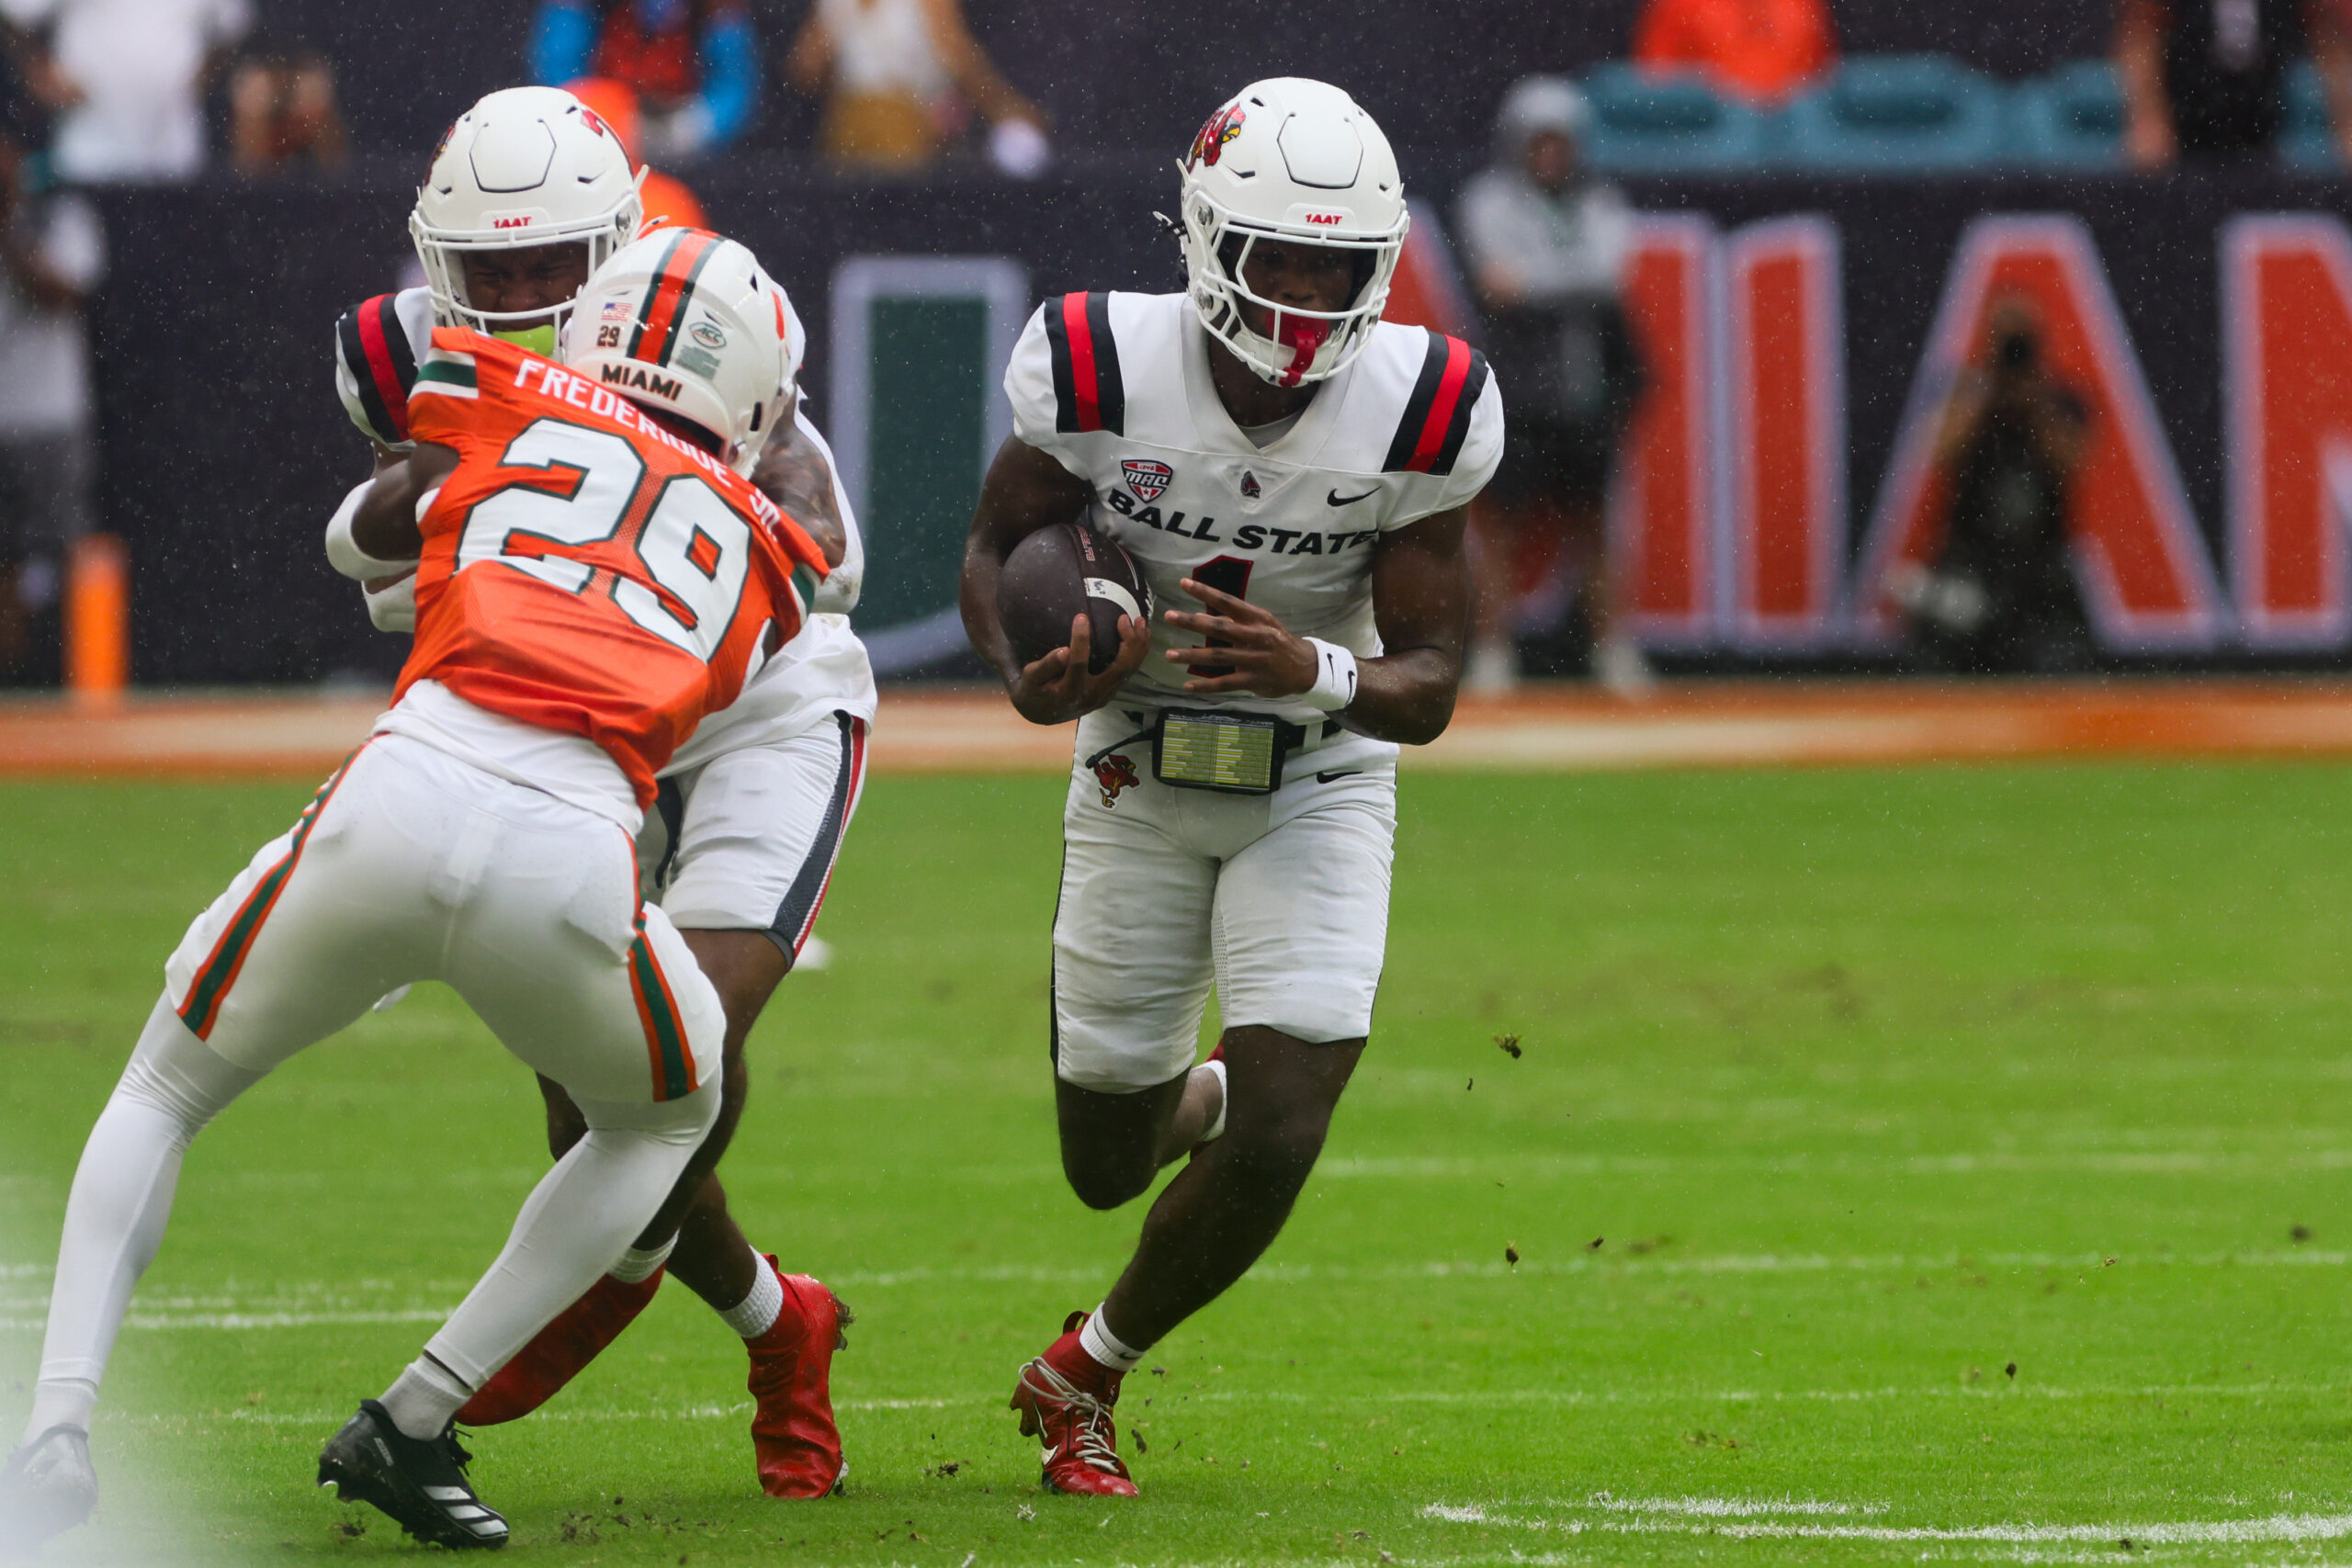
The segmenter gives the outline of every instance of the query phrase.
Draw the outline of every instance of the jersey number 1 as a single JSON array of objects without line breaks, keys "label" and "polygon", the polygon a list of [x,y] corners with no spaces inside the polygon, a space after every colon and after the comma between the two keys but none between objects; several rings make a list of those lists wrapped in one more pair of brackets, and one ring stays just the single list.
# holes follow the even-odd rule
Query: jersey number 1
[{"label": "jersey number 1", "polygon": [[[1204,563],[1190,574],[1194,581],[1237,598],[1246,599],[1248,584],[1255,563],[1249,558],[1222,555]],[[1227,665],[1190,667],[1189,674],[1201,678],[1216,678],[1233,673],[1234,667]],[[1231,646],[1227,640],[1211,637],[1205,640],[1208,647]]]},{"label": "jersey number 1", "polygon": [[[596,574],[594,566],[552,550],[595,545],[614,538],[648,478],[644,459],[622,435],[544,417],[526,428],[501,455],[501,466],[546,471],[572,470],[578,478],[568,495],[516,483],[474,505],[461,534],[454,570],[493,560],[573,593],[584,592]],[[710,485],[692,475],[668,478],[634,543],[636,555],[654,586],[617,574],[612,587],[613,601],[640,627],[706,661],[712,658],[733,619],[751,565],[751,526]]]}]

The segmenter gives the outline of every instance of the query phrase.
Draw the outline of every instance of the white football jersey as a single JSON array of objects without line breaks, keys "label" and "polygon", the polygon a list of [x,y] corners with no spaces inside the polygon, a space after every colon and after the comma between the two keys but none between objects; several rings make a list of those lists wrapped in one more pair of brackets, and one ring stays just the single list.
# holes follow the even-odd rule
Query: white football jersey
[{"label": "white football jersey", "polygon": [[[817,591],[800,633],[752,673],[734,703],[707,716],[663,772],[675,774],[700,766],[720,752],[795,736],[842,711],[872,722],[878,699],[866,651],[847,620],[865,568],[862,537],[826,441],[802,411],[795,423],[834,468],[834,499],[846,535],[844,562]],[[433,313],[429,291],[420,288],[373,298],[343,316],[336,327],[337,392],[355,424],[372,439],[395,447],[408,444],[407,401],[420,363],[430,351]]]},{"label": "white football jersey", "polygon": [[1266,607],[1295,635],[1317,637],[1367,658],[1380,654],[1370,585],[1374,547],[1383,534],[1469,502],[1493,476],[1505,439],[1501,396],[1483,357],[1461,341],[1425,329],[1382,323],[1354,363],[1324,382],[1294,425],[1262,448],[1231,420],[1209,378],[1209,339],[1185,294],[1074,293],[1047,300],[1027,324],[1004,378],[1019,438],[1055,457],[1093,491],[1087,521],[1124,547],[1144,572],[1156,600],[1151,654],[1118,694],[1123,705],[1242,706],[1302,723],[1323,716],[1303,702],[1234,694],[1207,698],[1182,690],[1193,672],[1163,656],[1197,639],[1158,618],[1157,610],[1200,607],[1177,584],[1188,576]]}]

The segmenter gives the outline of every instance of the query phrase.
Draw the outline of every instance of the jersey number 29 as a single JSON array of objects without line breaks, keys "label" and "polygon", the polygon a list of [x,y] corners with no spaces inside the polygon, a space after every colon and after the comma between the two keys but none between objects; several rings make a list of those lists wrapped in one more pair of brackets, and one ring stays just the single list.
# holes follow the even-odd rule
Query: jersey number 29
[{"label": "jersey number 29", "polygon": [[[546,471],[571,470],[578,476],[568,495],[516,483],[474,505],[461,534],[454,570],[493,560],[573,593],[583,592],[596,575],[593,565],[552,551],[594,545],[614,538],[648,478],[644,458],[619,434],[543,417],[518,434],[500,458],[502,466]],[[654,589],[626,576],[615,576],[613,600],[638,626],[706,661],[714,656],[734,616],[751,564],[751,526],[709,484],[689,474],[667,478],[633,545]]]}]

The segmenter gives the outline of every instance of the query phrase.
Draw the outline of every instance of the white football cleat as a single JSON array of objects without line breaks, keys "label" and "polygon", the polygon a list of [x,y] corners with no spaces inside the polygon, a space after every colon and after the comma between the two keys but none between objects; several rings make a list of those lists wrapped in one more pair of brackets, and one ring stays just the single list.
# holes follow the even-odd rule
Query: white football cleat
[{"label": "white football cleat", "polygon": [[87,1521],[96,1506],[97,1489],[85,1431],[67,1425],[52,1427],[13,1454],[0,1478],[0,1557],[29,1553],[52,1536]]}]

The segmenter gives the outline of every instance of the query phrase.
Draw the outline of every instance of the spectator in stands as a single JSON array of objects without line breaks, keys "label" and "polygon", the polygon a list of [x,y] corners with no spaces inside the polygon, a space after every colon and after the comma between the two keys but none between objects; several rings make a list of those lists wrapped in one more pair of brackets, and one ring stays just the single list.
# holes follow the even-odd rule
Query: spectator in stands
[{"label": "spectator in stands", "polygon": [[989,127],[989,154],[1006,172],[1026,178],[1042,173],[1051,157],[1043,115],[1008,83],[970,32],[958,0],[817,0],[790,52],[786,73],[797,87],[826,101],[818,146],[828,161],[842,168],[888,172],[919,171],[962,137],[975,108]]},{"label": "spectator in stands", "polygon": [[36,665],[44,680],[55,679],[57,611],[65,560],[74,543],[95,527],[95,415],[83,311],[104,275],[107,250],[98,213],[85,197],[36,188],[32,164],[15,142],[0,141],[0,681],[19,681]]},{"label": "spectator in stands", "polygon": [[[607,78],[589,78],[567,83],[564,87],[603,119],[619,141],[626,156],[636,165],[642,127],[637,96],[625,84]],[[665,223],[680,227],[707,228],[707,220],[702,204],[683,182],[662,172],[643,165],[639,186],[645,224]]]},{"label": "spectator in stands", "polygon": [[2086,617],[2072,567],[2068,525],[2072,484],[2084,458],[2090,421],[2088,406],[2045,363],[2040,314],[2023,296],[1997,299],[1989,312],[1982,363],[1964,367],[1946,404],[1936,452],[1951,497],[1944,538],[1933,566],[1899,569],[1889,576],[1888,595],[1910,614],[1916,649],[1930,668],[1964,672],[2059,672],[2088,667],[2091,650]]},{"label": "spectator in stands", "polygon": [[1643,377],[1622,299],[1633,218],[1623,194],[1582,165],[1577,148],[1591,114],[1583,94],[1566,78],[1533,75],[1512,86],[1498,115],[1495,163],[1471,181],[1461,201],[1458,225],[1485,323],[1487,352],[1511,404],[1511,431],[1502,464],[1474,514],[1473,557],[1477,582],[1469,684],[1483,691],[1507,688],[1519,667],[1513,635],[1517,558],[1527,531],[1548,529],[1565,536],[1594,639],[1594,671],[1612,690],[1637,691],[1649,675],[1638,649],[1614,632],[1611,581],[1605,558],[1605,504],[1623,434]]},{"label": "spectator in stands", "polygon": [[60,178],[75,183],[163,181],[188,178],[204,165],[206,150],[202,95],[223,58],[250,26],[247,0],[0,0],[0,18],[8,22],[19,68],[33,96],[58,115],[51,155]]},{"label": "spectator in stands", "polygon": [[1637,64],[1657,71],[1698,71],[1724,91],[1758,101],[1777,102],[1808,87],[1826,75],[1837,62],[1835,34],[1826,0],[1646,0],[1636,31],[1634,56]]},{"label": "spectator in stands", "polygon": [[650,161],[682,164],[723,150],[750,127],[756,110],[762,69],[758,39],[745,0],[540,0],[529,56],[534,81],[549,85],[591,76],[617,80],[637,94],[641,115],[641,153]]},{"label": "spectator in stands", "polygon": [[2162,169],[2183,158],[2200,161],[2267,155],[2284,117],[2284,72],[2306,48],[2320,68],[2337,142],[2352,159],[2352,46],[2342,0],[2313,0],[2293,5],[2279,0],[2119,0],[2115,51],[2118,75],[2126,99],[2126,152],[2136,168]]},{"label": "spectator in stands", "polygon": [[288,40],[272,40],[239,62],[231,73],[229,89],[232,158],[239,172],[251,175],[307,160],[323,168],[339,169],[348,161],[348,134],[339,109],[333,64],[319,51]]}]

